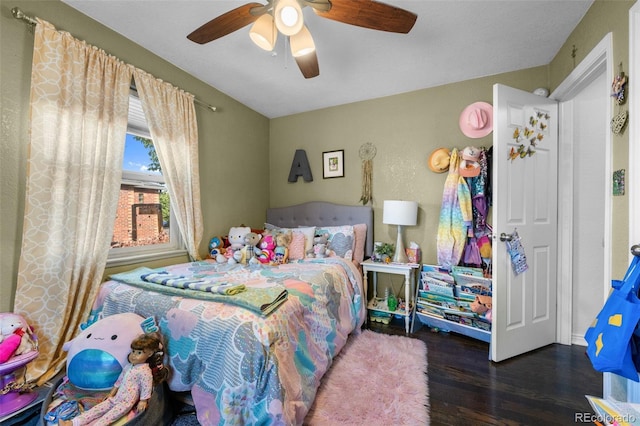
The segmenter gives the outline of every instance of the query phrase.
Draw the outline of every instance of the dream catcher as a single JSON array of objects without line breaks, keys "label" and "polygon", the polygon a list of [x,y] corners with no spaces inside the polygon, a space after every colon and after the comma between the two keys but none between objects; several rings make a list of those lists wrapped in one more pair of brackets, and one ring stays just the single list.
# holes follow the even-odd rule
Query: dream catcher
[{"label": "dream catcher", "polygon": [[359,155],[362,160],[362,193],[360,201],[365,205],[372,200],[372,161],[375,156],[377,151],[375,146],[370,143],[364,143],[359,150]]},{"label": "dream catcher", "polygon": [[[625,95],[625,91],[627,83],[627,78],[625,74],[622,70],[622,63],[620,63],[620,69],[618,75],[615,76],[612,85],[612,91],[611,96],[615,99],[618,106],[624,104],[626,100]],[[622,133],[628,118],[628,111],[621,111],[611,121],[611,129],[613,133],[617,135]]]}]

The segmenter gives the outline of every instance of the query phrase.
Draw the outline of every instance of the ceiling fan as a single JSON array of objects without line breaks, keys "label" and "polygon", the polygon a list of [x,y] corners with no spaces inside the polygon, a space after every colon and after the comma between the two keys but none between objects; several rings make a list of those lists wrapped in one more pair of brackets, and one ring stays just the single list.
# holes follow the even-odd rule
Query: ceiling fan
[{"label": "ceiling fan", "polygon": [[303,21],[302,8],[308,6],[319,16],[347,24],[376,30],[406,34],[411,30],[417,18],[416,14],[397,7],[371,0],[268,0],[267,4],[251,2],[229,11],[204,24],[186,37],[190,40],[201,45],[215,40],[253,23],[250,33],[251,39],[261,48],[270,51],[275,47],[278,31],[289,38],[292,55],[305,78],[311,78],[319,75],[319,67],[314,43],[310,33]]}]

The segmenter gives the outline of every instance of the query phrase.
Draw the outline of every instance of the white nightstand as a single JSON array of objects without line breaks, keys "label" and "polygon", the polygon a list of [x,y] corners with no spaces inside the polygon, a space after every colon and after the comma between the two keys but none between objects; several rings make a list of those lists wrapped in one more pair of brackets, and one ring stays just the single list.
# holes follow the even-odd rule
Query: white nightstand
[{"label": "white nightstand", "polygon": [[[404,315],[405,319],[405,326],[407,335],[410,331],[410,325],[412,310],[414,306],[414,302],[412,298],[413,293],[412,290],[415,285],[415,271],[419,268],[420,264],[416,264],[406,263],[408,264],[393,263],[375,262],[369,259],[361,263],[363,272],[364,288],[366,289],[368,285],[368,272],[373,272],[373,298],[368,303],[368,309],[387,313],[395,315],[397,314]],[[405,296],[404,298],[406,310],[401,310],[391,311],[382,307],[377,306],[377,272],[400,275],[404,275]]]}]

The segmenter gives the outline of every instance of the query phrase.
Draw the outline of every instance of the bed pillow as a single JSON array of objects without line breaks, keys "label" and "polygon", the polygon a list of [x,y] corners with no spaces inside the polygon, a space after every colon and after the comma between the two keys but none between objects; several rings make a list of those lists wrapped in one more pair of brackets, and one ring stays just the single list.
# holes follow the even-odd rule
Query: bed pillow
[{"label": "bed pillow", "polygon": [[[315,227],[303,227],[303,226],[296,228],[285,228],[274,225],[269,223],[265,223],[265,230],[288,230],[301,232],[305,238],[305,244],[304,253],[312,249],[313,244],[313,240],[315,233]],[[291,253],[289,256],[291,257]]]},{"label": "bed pillow", "polygon": [[367,225],[363,223],[353,225],[355,240],[353,254],[353,260],[357,267],[364,261],[365,251],[365,245],[367,233]]},{"label": "bed pillow", "polygon": [[305,253],[311,250],[313,246],[313,239],[315,235],[316,227],[300,227],[298,228],[294,228],[298,231],[303,233],[305,237]]},{"label": "bed pillow", "polygon": [[305,236],[302,232],[297,230],[293,230],[292,239],[289,245],[289,260],[299,260],[305,258],[305,240],[306,240]]},{"label": "bed pillow", "polygon": [[325,234],[329,234],[329,249],[337,256],[349,260],[353,260],[353,255],[355,240],[354,227],[350,225],[344,225],[342,226],[325,226],[323,227],[317,226],[315,230],[315,235],[320,236]]}]

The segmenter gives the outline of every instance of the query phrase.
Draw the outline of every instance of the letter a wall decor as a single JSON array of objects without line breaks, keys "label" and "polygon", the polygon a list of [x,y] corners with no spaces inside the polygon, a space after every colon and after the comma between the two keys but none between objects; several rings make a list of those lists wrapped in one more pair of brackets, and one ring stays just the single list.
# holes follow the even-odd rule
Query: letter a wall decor
[{"label": "letter a wall decor", "polygon": [[299,176],[303,177],[304,181],[309,182],[313,181],[313,179],[309,163],[306,154],[307,153],[303,150],[300,149],[295,151],[295,152],[288,179],[288,182],[296,182]]}]

